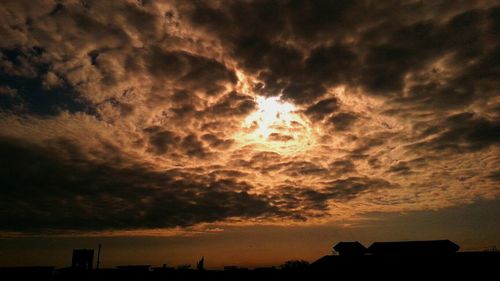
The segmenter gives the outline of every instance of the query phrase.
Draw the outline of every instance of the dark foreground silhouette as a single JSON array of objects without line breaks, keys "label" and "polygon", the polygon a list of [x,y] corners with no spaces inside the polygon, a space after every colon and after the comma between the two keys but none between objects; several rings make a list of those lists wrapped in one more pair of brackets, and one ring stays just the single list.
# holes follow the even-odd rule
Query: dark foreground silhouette
[{"label": "dark foreground silhouette", "polygon": [[93,262],[93,250],[81,249],[73,251],[72,266],[67,268],[57,269],[53,267],[22,267],[0,268],[0,280],[7,280],[56,280],[254,280],[263,279],[286,280],[294,279],[309,280],[322,280],[329,279],[348,280],[354,278],[372,279],[377,278],[405,280],[410,279],[429,279],[442,278],[448,280],[452,278],[470,278],[474,280],[498,280],[500,264],[500,252],[493,251],[475,252],[458,252],[459,246],[448,240],[429,241],[376,242],[366,249],[360,242],[340,242],[332,248],[337,254],[324,256],[310,264],[304,261],[289,261],[279,267],[248,269],[235,266],[228,266],[221,270],[205,270],[203,257],[197,264],[196,269],[190,269],[188,265],[172,268],[165,265],[161,267],[152,267],[148,265],[135,265],[119,266],[115,268],[92,268]]}]

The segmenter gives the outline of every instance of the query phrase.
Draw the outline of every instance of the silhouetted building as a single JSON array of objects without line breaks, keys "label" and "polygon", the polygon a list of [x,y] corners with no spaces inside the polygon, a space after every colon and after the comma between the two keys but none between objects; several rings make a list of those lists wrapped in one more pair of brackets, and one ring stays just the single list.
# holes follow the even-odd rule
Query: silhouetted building
[{"label": "silhouetted building", "polygon": [[117,266],[117,268],[120,272],[133,273],[145,273],[150,271],[151,265],[126,265],[122,266]]},{"label": "silhouetted building", "polygon": [[340,254],[338,255],[345,256],[360,256],[365,255],[367,250],[362,244],[357,241],[353,242],[340,242],[333,247],[334,250]]},{"label": "silhouetted building", "polygon": [[176,269],[173,267],[168,267],[167,264],[163,264],[162,267],[153,267],[151,268],[153,272],[164,272],[162,273],[168,272],[172,272]]},{"label": "silhouetted building", "polygon": [[92,249],[75,249],[73,250],[72,261],[72,267],[73,269],[84,270],[91,270],[93,266],[94,250]]},{"label": "silhouetted building", "polygon": [[5,280],[22,280],[24,277],[28,280],[38,280],[43,279],[44,281],[46,277],[48,279],[53,276],[54,270],[54,266],[22,266],[20,267],[0,267],[0,279]]},{"label": "silhouetted building", "polygon": [[456,252],[459,250],[459,246],[449,240],[433,240],[431,241],[413,241],[391,242],[374,242],[368,249],[368,253],[378,256],[434,256],[451,254]]},{"label": "silhouetted building", "polygon": [[276,267],[272,266],[270,267],[258,267],[253,270],[254,272],[263,273],[271,273],[276,272],[279,270]]},{"label": "silhouetted building", "polygon": [[435,261],[442,260],[446,260],[450,266],[460,258],[457,253],[459,246],[448,240],[434,240],[432,241],[413,241],[391,242],[374,242],[367,250],[363,245],[358,242],[340,242],[333,247],[340,255],[327,255],[317,260],[311,264],[311,269],[319,271],[352,272],[357,272],[360,268],[363,271],[381,271],[400,270],[414,268],[419,268],[429,270],[443,264]]},{"label": "silhouetted building", "polygon": [[490,275],[500,264],[500,252],[458,252],[460,246],[448,240],[433,240],[429,241],[376,242],[369,247],[364,255],[349,255],[352,247],[360,248],[350,243],[338,243],[339,247],[336,251],[349,254],[333,255],[328,255],[320,258],[311,264],[310,268],[311,272],[328,276],[335,276],[339,279],[381,279],[385,280],[418,279],[441,279],[450,280],[468,277],[474,280],[489,280],[485,276]]},{"label": "silhouetted building", "polygon": [[191,269],[191,265],[187,264],[182,264],[184,265],[179,265],[177,266],[177,270],[182,271],[189,271]]}]

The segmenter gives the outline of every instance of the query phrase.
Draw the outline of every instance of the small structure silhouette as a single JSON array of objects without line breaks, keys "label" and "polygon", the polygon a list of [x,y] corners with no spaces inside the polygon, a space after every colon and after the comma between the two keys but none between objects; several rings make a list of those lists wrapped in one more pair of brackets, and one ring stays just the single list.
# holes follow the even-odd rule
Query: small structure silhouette
[{"label": "small structure silhouette", "polygon": [[365,246],[363,246],[360,242],[356,241],[352,242],[340,242],[336,244],[333,248],[335,251],[339,253],[339,255],[344,256],[360,256],[365,255],[367,250]]},{"label": "small structure silhouette", "polygon": [[92,270],[93,265],[94,251],[93,249],[75,249],[73,250],[72,261],[72,268],[78,270]]}]

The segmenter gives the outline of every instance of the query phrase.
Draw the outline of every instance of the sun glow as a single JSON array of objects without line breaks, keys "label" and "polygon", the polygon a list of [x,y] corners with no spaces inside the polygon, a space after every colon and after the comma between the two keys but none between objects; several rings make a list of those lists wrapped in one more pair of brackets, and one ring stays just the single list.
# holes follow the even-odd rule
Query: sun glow
[{"label": "sun glow", "polygon": [[256,145],[260,148],[286,154],[293,154],[304,150],[313,144],[313,132],[309,123],[304,120],[297,111],[294,105],[288,102],[283,101],[278,97],[258,97],[257,100],[258,109],[247,117],[244,121],[242,126],[242,130],[237,138],[245,145],[250,144]]}]

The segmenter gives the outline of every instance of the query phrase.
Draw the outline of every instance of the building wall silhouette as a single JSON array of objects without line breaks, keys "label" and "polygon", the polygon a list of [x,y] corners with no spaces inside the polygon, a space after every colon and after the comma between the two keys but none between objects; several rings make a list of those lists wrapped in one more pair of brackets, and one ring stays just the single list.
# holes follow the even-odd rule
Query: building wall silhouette
[{"label": "building wall silhouette", "polygon": [[73,250],[72,261],[72,267],[73,269],[84,270],[92,270],[93,266],[94,250],[92,249],[75,249]]}]

